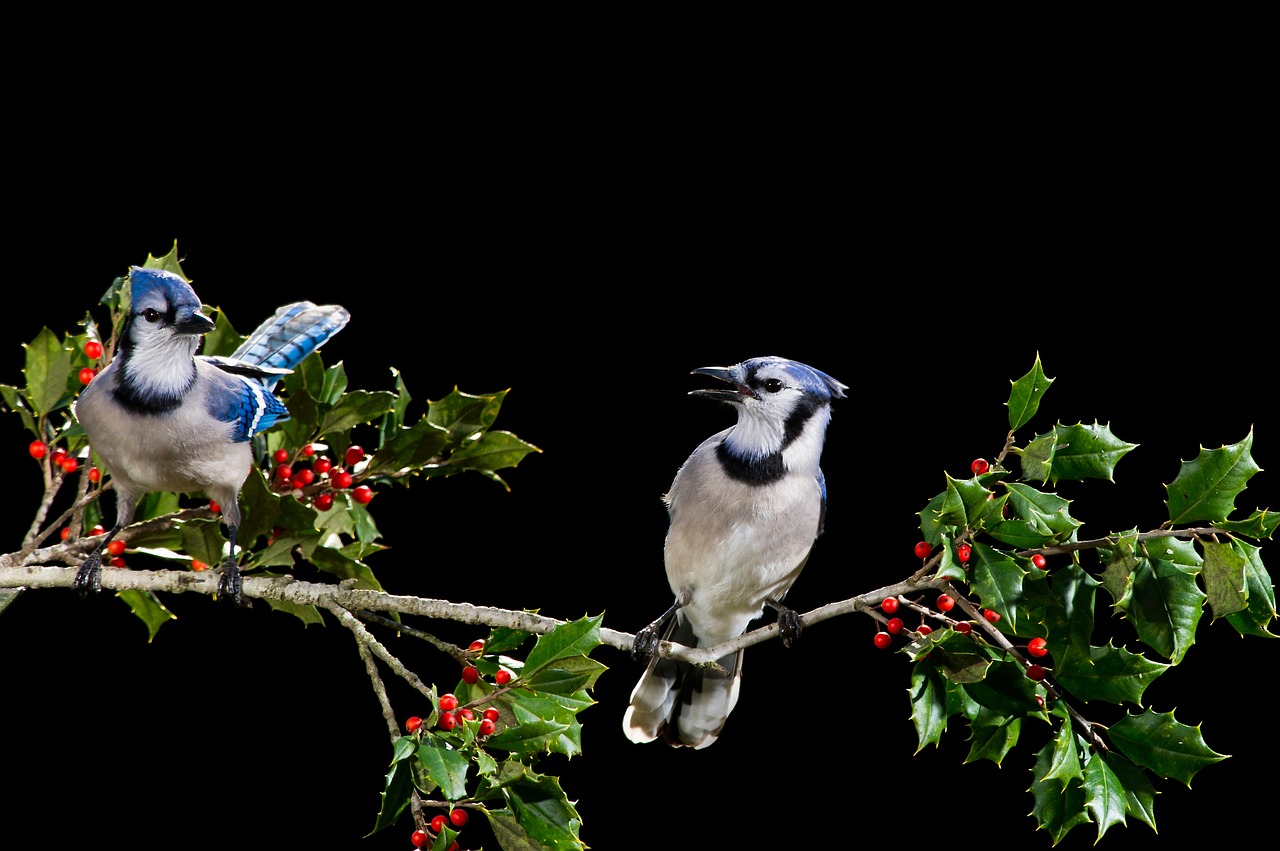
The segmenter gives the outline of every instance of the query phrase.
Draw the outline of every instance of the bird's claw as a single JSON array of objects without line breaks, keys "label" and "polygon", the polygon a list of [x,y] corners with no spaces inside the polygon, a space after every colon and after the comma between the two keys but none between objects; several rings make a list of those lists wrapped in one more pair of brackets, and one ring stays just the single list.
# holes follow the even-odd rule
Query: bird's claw
[{"label": "bird's claw", "polygon": [[781,639],[785,647],[790,648],[799,637],[803,626],[799,614],[790,608],[780,608],[778,612],[777,623],[779,628]]},{"label": "bird's claw", "polygon": [[243,596],[243,578],[237,563],[233,560],[228,560],[223,566],[218,586],[218,595],[220,599],[228,597],[237,607],[246,608],[251,606],[250,601]]},{"label": "bird's claw", "polygon": [[101,576],[101,555],[95,552],[90,554],[80,566],[73,581],[73,586],[79,593],[81,597],[85,597],[89,592],[98,593],[101,588],[100,582]]},{"label": "bird's claw", "polygon": [[657,650],[660,640],[658,631],[653,624],[637,631],[631,650],[632,659],[642,663],[647,663]]}]

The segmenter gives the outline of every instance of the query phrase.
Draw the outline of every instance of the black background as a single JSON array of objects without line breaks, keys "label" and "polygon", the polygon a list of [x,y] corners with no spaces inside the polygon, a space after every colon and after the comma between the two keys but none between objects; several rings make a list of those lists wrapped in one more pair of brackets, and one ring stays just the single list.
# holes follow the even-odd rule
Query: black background
[{"label": "black background", "polygon": [[[1251,208],[1259,160],[1231,126],[1212,148],[1136,118],[1072,122],[1050,114],[1000,124],[884,121],[849,130],[849,110],[801,108],[768,117],[689,110],[656,122],[581,101],[553,119],[532,109],[481,124],[322,120],[286,135],[121,120],[59,156],[25,159],[5,248],[7,313],[0,381],[21,384],[22,348],[43,327],[70,332],[116,275],[175,244],[198,293],[245,333],[281,303],[301,298],[346,304],[352,323],[323,350],[326,363],[343,361],[355,387],[390,390],[395,367],[420,405],[449,393],[511,390],[497,424],[544,450],[503,474],[511,491],[472,475],[381,490],[372,507],[390,550],[369,563],[389,591],[577,617],[604,613],[604,626],[634,632],[670,603],[660,558],[666,518],[659,497],[698,441],[731,422],[731,411],[688,396],[692,368],[773,353],[808,362],[851,386],[835,412],[823,461],[831,497],[827,532],[788,601],[801,611],[896,581],[912,570],[919,509],[976,456],[994,457],[1005,437],[1008,384],[1029,370],[1038,351],[1053,384],[1031,429],[1095,419],[1140,447],[1119,463],[1116,483],[1062,484],[1085,537],[1162,522],[1165,490],[1182,461],[1253,433],[1257,474],[1236,507],[1279,507],[1280,427],[1275,410],[1273,236]],[[408,848],[408,821],[368,840],[390,751],[386,731],[350,636],[338,626],[307,627],[262,605],[236,612],[193,594],[165,600],[178,617],[149,645],[143,626],[109,595],[83,602],[70,591],[29,592],[0,618],[4,833],[95,840],[97,848],[172,848],[176,839],[270,847]],[[594,654],[608,666],[584,715],[583,755],[546,761],[584,817],[581,838],[593,847],[830,847],[865,837],[875,842],[1013,840],[1029,848],[1052,845],[1029,815],[1031,747],[1018,747],[1001,766],[968,763],[964,728],[915,756],[904,657],[874,649],[868,619],[847,616],[810,627],[789,652],[775,642],[748,650],[741,702],[719,743],[701,753],[626,742],[619,721],[639,669],[611,647]],[[1227,760],[1182,785],[1162,782],[1155,812],[1164,840],[1194,829],[1228,830],[1271,801],[1269,726],[1275,644],[1206,625],[1186,661],[1147,690],[1152,707],[1195,726]],[[36,506],[38,479],[16,416],[2,423],[10,474],[3,537],[14,550]],[[1156,847],[1153,831],[1135,820],[1106,834],[1100,846]],[[449,682],[457,673],[439,657],[397,643],[428,681]],[[95,144],[108,134],[133,143],[138,158],[116,162]],[[397,686],[399,715],[426,714],[425,704]],[[1095,830],[1077,827],[1061,847],[1092,847]],[[476,629],[420,623],[464,644]],[[1023,742],[1042,743],[1047,729],[1027,723]]]}]

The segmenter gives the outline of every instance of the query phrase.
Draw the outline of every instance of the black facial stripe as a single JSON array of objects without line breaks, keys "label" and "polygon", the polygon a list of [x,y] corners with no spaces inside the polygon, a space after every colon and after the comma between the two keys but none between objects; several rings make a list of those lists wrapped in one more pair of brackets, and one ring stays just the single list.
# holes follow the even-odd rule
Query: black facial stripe
[{"label": "black facial stripe", "polygon": [[807,423],[823,405],[812,395],[804,394],[794,410],[790,414],[784,424],[784,430],[783,449],[792,444],[802,433]]},{"label": "black facial stripe", "polygon": [[716,456],[724,471],[730,478],[755,487],[764,486],[782,479],[786,474],[781,451],[752,460],[747,460],[733,455],[722,440],[716,447]]}]

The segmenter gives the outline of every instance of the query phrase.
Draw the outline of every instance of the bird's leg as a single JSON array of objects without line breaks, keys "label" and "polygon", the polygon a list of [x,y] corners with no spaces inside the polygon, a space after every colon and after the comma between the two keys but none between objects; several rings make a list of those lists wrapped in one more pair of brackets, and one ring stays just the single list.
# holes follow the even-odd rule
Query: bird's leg
[{"label": "bird's leg", "polygon": [[792,609],[775,600],[766,600],[764,604],[775,610],[777,614],[777,623],[782,641],[785,647],[790,648],[803,630],[800,615]]},{"label": "bird's leg", "polygon": [[102,560],[102,553],[113,538],[121,529],[121,526],[118,522],[85,559],[80,566],[73,581],[73,586],[79,593],[81,597],[85,597],[89,592],[98,593],[102,589],[100,584]]},{"label": "bird's leg", "polygon": [[663,613],[660,617],[642,629],[638,631],[632,645],[631,654],[634,660],[646,664],[657,650],[661,639],[660,630],[667,621],[672,618],[681,606],[681,602],[678,598],[670,608]]},{"label": "bird's leg", "polygon": [[223,598],[229,598],[239,607],[248,607],[252,605],[243,595],[243,578],[238,565],[236,545],[236,525],[228,525],[228,534],[230,548],[228,558],[223,562],[218,588],[218,597]]}]

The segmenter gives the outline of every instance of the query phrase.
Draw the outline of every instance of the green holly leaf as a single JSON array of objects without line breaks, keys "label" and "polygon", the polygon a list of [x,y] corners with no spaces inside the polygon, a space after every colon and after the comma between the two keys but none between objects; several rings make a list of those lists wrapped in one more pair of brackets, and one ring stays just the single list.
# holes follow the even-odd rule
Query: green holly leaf
[{"label": "green holly leaf", "polygon": [[549,752],[559,746],[562,735],[569,732],[571,725],[567,723],[559,723],[550,721],[531,720],[523,721],[516,726],[491,735],[486,741],[487,746],[522,754]]},{"label": "green holly leaf", "polygon": [[1123,608],[1138,634],[1139,638],[1174,664],[1179,664],[1195,639],[1195,631],[1201,617],[1206,596],[1197,584],[1196,577],[1199,571],[1160,559],[1140,559],[1132,575],[1132,590]]},{"label": "green holly leaf", "polygon": [[467,796],[466,780],[471,761],[464,752],[449,747],[444,740],[434,734],[430,733],[424,736],[416,750],[415,755],[419,768],[440,791],[446,800],[453,801],[459,800]]},{"label": "green holly leaf", "polygon": [[1155,826],[1154,806],[1156,791],[1146,772],[1118,753],[1113,751],[1105,755],[1106,763],[1119,780],[1126,799],[1126,812],[1144,822],[1154,830]]},{"label": "green holly leaf", "polygon": [[1090,647],[1087,654],[1077,652],[1069,653],[1065,651],[1053,673],[1057,682],[1083,701],[1101,700],[1118,704],[1126,701],[1139,706],[1146,688],[1171,666],[1149,660],[1142,656],[1109,644],[1104,647]]},{"label": "green holly leaf", "polygon": [[1171,525],[1181,525],[1199,521],[1225,521],[1234,509],[1234,499],[1245,489],[1248,479],[1261,470],[1251,457],[1253,434],[1251,430],[1241,442],[1213,450],[1202,449],[1195,460],[1183,463],[1174,481],[1166,486],[1168,511]]},{"label": "green holly leaf", "polygon": [[1250,634],[1266,638],[1277,637],[1268,628],[1276,616],[1276,601],[1273,583],[1261,560],[1259,548],[1234,538],[1231,544],[1232,550],[1244,559],[1247,605],[1244,610],[1227,615],[1227,621],[1242,635]]},{"label": "green holly leaf", "polygon": [[152,643],[162,625],[177,618],[159,600],[153,592],[136,590],[121,590],[115,595],[129,606],[133,614],[137,617],[146,625],[148,632],[148,643]]},{"label": "green holly leaf", "polygon": [[493,471],[516,466],[529,454],[543,452],[540,448],[524,441],[508,431],[485,432],[466,443],[449,457],[448,461],[435,469],[423,472],[430,475],[449,475],[462,471],[474,471],[499,484],[509,491],[509,486]]},{"label": "green holly leaf", "polygon": [[1003,630],[1014,634],[1018,633],[1022,613],[1019,606],[1023,596],[1023,583],[1028,571],[1016,560],[1003,551],[974,541],[972,557],[969,563],[972,587],[985,607],[999,613],[1002,619],[1000,625]]},{"label": "green holly leaf", "polygon": [[1076,780],[1069,780],[1064,784],[1052,775],[1057,763],[1057,746],[1055,742],[1049,742],[1037,752],[1035,765],[1032,770],[1033,780],[1030,790],[1034,800],[1032,814],[1036,819],[1039,828],[1049,833],[1054,845],[1059,843],[1071,829],[1090,820],[1085,807],[1085,798],[1081,783]]},{"label": "green holly leaf", "polygon": [[1193,776],[1203,768],[1229,758],[1210,749],[1203,740],[1199,725],[1192,727],[1176,722],[1172,712],[1160,713],[1148,709],[1139,715],[1127,715],[1108,730],[1110,740],[1122,753],[1136,764],[1150,770],[1159,776],[1178,780],[1189,787]]},{"label": "green holly leaf", "polygon": [[985,678],[979,682],[965,684],[961,686],[971,698],[984,707],[1006,716],[1015,717],[1039,710],[1039,705],[1035,698],[1036,690],[1035,684],[1027,678],[1020,664],[1009,661],[991,666]]},{"label": "green holly leaf", "polygon": [[[556,851],[581,851],[588,847],[577,838],[582,821],[573,804],[569,802],[556,777],[530,773],[526,776],[504,787],[503,791],[515,820],[522,832],[537,844],[529,845],[530,851],[549,849]],[[500,826],[491,821],[497,834],[501,831],[507,835],[507,826]],[[520,849],[521,845],[508,845],[504,840],[501,847]]]},{"label": "green holly leaf", "polygon": [[1010,430],[1015,431],[1027,423],[1036,413],[1043,395],[1055,379],[1047,378],[1042,368],[1038,351],[1033,366],[1027,374],[1015,381],[1011,382],[1011,393],[1007,402]]},{"label": "green holly leaf", "polygon": [[385,780],[384,789],[381,795],[381,804],[374,826],[366,836],[370,836],[395,823],[408,806],[413,790],[411,758],[415,752],[417,743],[413,737],[402,737],[395,742],[393,759]]},{"label": "green holly leaf", "polygon": [[1265,509],[1256,509],[1254,513],[1244,520],[1236,521],[1222,521],[1213,523],[1214,528],[1236,533],[1245,536],[1260,539],[1270,539],[1280,523],[1280,515]]},{"label": "green holly leaf", "polygon": [[1100,425],[1096,422],[1092,425],[1077,424],[1072,426],[1056,425],[1056,447],[1049,477],[1054,484],[1063,480],[1083,480],[1087,478],[1097,478],[1114,482],[1114,468],[1121,458],[1138,446],[1118,439],[1110,430],[1109,425]]},{"label": "green holly leaf", "polygon": [[561,660],[588,655],[591,651],[601,643],[599,629],[603,614],[591,618],[586,617],[559,625],[548,632],[539,636],[525,660],[522,676],[529,677]]},{"label": "green holly leaf", "polygon": [[1247,608],[1247,584],[1245,576],[1246,559],[1234,551],[1230,544],[1206,541],[1202,544],[1205,552],[1202,571],[1208,603],[1212,612],[1212,622],[1224,616]]},{"label": "green holly leaf", "polygon": [[71,373],[72,349],[61,342],[56,335],[47,328],[43,328],[32,342],[23,346],[25,350],[25,365],[23,372],[26,377],[25,397],[37,420],[46,417],[52,412],[67,403],[69,381]]},{"label": "green holly leaf", "polygon": [[913,666],[909,693],[911,709],[911,719],[917,733],[917,754],[930,744],[937,746],[945,729],[948,715],[948,702],[946,681],[933,663],[926,659],[921,659]]},{"label": "green holly leaf", "polygon": [[1068,540],[1082,524],[1069,515],[1070,501],[1019,483],[1004,483],[1008,490],[1007,501],[1012,517],[1007,520],[1003,519],[987,529],[988,533],[1001,542],[1020,549],[1035,549]]},{"label": "green holly leaf", "polygon": [[1002,760],[1017,743],[1020,735],[1021,723],[1021,716],[1011,716],[982,707],[976,718],[970,722],[970,749],[965,759],[966,763],[982,760],[990,761],[998,766],[1002,764]]},{"label": "green holly leaf", "polygon": [[1023,448],[1013,447],[1013,451],[1018,455],[1021,466],[1020,478],[1026,481],[1037,481],[1043,484],[1050,476],[1057,443],[1057,434],[1055,430],[1035,437]]},{"label": "green holly leaf", "polygon": [[1068,712],[1061,702],[1056,702],[1050,711],[1060,719],[1048,758],[1043,764],[1045,771],[1038,777],[1041,782],[1056,780],[1061,784],[1061,789],[1065,790],[1083,779],[1083,775],[1077,741],[1072,728],[1072,721]]},{"label": "green holly leaf", "polygon": [[1122,784],[1118,776],[1111,769],[1101,754],[1094,754],[1085,766],[1083,785],[1085,796],[1085,805],[1098,827],[1097,840],[1101,840],[1106,831],[1113,825],[1126,823],[1127,798]]}]

